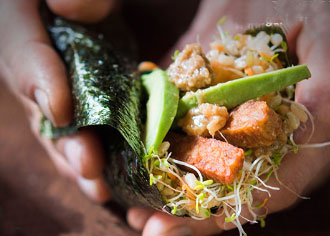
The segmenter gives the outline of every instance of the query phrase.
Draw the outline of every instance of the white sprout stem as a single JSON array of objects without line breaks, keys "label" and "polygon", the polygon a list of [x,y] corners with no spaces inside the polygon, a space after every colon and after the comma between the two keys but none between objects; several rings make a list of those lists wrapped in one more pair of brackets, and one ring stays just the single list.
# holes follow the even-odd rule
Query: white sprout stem
[{"label": "white sprout stem", "polygon": [[190,200],[182,200],[178,202],[177,201],[176,206],[179,206],[183,204],[189,204],[190,202]]},{"label": "white sprout stem", "polygon": [[225,196],[225,197],[218,198],[213,192],[207,189],[204,189],[204,190],[214,197],[217,201],[223,201],[228,200],[236,197],[235,196],[234,194]]},{"label": "white sprout stem", "polygon": [[170,202],[175,201],[176,200],[183,196],[184,192],[182,191],[179,195],[170,199],[167,200]]},{"label": "white sprout stem", "polygon": [[218,30],[222,41],[225,41],[225,34],[224,34],[222,29],[218,24],[217,28]]},{"label": "white sprout stem", "polygon": [[302,144],[298,145],[298,148],[319,148],[323,147],[330,146],[330,141],[321,143],[309,144]]},{"label": "white sprout stem", "polygon": [[271,196],[270,192],[266,189],[261,188],[253,185],[250,186],[254,189],[260,190],[258,191],[266,192],[267,193],[270,198]]},{"label": "white sprout stem", "polygon": [[204,201],[201,205],[203,206],[201,207],[207,208],[209,202],[213,199],[215,198],[211,195],[207,198],[207,201]]},{"label": "white sprout stem", "polygon": [[290,188],[282,182],[279,178],[277,174],[278,173],[274,171],[274,173],[275,177],[279,184],[292,193],[296,196],[300,198],[301,199],[310,199],[310,197],[305,197],[299,194]]},{"label": "white sprout stem", "polygon": [[177,164],[185,166],[194,170],[198,175],[200,179],[200,182],[203,182],[203,178],[201,172],[195,167],[184,162],[179,161],[175,159],[172,159],[171,157],[170,161],[172,161]]},{"label": "white sprout stem", "polygon": [[250,222],[253,223],[257,223],[256,218],[257,220],[257,214],[253,211],[251,203],[253,202],[253,197],[251,193],[251,191],[248,192],[249,200],[251,201],[248,201],[246,205],[247,205],[249,211],[253,218],[254,219]]},{"label": "white sprout stem", "polygon": [[238,218],[236,220],[237,224],[236,222],[237,225],[236,225],[240,233],[240,236],[242,235],[246,235],[246,234],[243,228],[241,223],[240,222]]},{"label": "white sprout stem", "polygon": [[238,194],[238,198],[237,196],[237,192],[238,192],[236,188],[236,179],[233,183],[234,191],[235,199],[234,197],[235,203],[236,215],[236,219],[239,214],[237,213],[240,213],[240,209],[239,204],[240,206],[239,201],[240,203],[239,192]]},{"label": "white sprout stem", "polygon": [[260,170],[262,163],[263,165],[264,160],[260,160],[258,164],[257,165],[255,172],[255,176],[258,176],[258,174]]},{"label": "white sprout stem", "polygon": [[[248,222],[253,223],[257,223],[256,219],[255,221],[256,217],[256,214],[254,213],[252,214],[251,214],[253,218],[252,220],[245,217],[241,215],[239,215],[239,217],[247,221]],[[252,204],[246,204],[248,207],[249,209],[249,206]]]},{"label": "white sprout stem", "polygon": [[227,70],[228,70],[235,73],[240,76],[244,77],[246,75],[239,70],[234,68],[227,68]]},{"label": "white sprout stem", "polygon": [[263,157],[264,159],[264,155],[263,155],[259,157],[251,164],[251,165],[249,169],[249,170],[251,173],[253,168]]},{"label": "white sprout stem", "polygon": [[[228,204],[225,204],[224,209],[224,214],[227,215],[225,216],[230,218],[231,217],[230,213],[229,213],[227,208]],[[236,213],[235,209],[234,209],[230,206],[229,208],[235,213]]]},{"label": "white sprout stem", "polygon": [[[173,175],[178,179],[179,179],[179,181],[185,185],[186,185],[186,184],[178,174],[177,174],[169,168],[168,170],[164,169],[166,170],[160,169],[161,170],[162,170],[167,173],[169,173]],[[196,197],[197,196],[189,187],[187,190]]]},{"label": "white sprout stem", "polygon": [[[236,214],[236,209],[235,209],[228,203],[224,201],[223,204],[224,202],[224,212],[226,208],[227,209],[227,207],[230,208],[231,211]],[[227,213],[226,215],[229,216],[230,216],[227,210],[228,215]]]},{"label": "white sprout stem", "polygon": [[166,152],[166,160],[168,160],[172,154],[171,152],[169,153]]},{"label": "white sprout stem", "polygon": [[273,165],[273,163],[269,156],[266,156],[265,158],[272,167]]},{"label": "white sprout stem", "polygon": [[[175,170],[173,171],[179,174],[180,174],[180,172],[178,168],[177,168],[175,164],[171,165],[169,167],[170,170],[172,167],[173,170],[171,171]],[[170,163],[170,160],[169,161]],[[165,169],[166,171],[166,168]]]},{"label": "white sprout stem", "polygon": [[242,185],[245,175],[245,171],[243,169],[242,172],[241,177],[239,183],[237,187],[237,192],[236,194],[237,196],[239,209],[237,215],[240,216],[242,206],[241,201],[240,193],[240,189]]},{"label": "white sprout stem", "polygon": [[294,146],[298,146],[297,145],[294,140],[293,133],[292,133],[289,138],[291,142]]},{"label": "white sprout stem", "polygon": [[265,174],[268,174],[271,169],[272,171],[272,166],[268,166],[267,168],[263,167],[266,168],[260,172],[257,176],[261,176]]},{"label": "white sprout stem", "polygon": [[273,45],[273,46],[269,48],[273,51],[279,46],[276,45]]},{"label": "white sprout stem", "polygon": [[208,185],[208,187],[209,189],[214,187],[218,188],[216,187],[221,187],[221,184],[219,183],[214,183],[210,185]]},{"label": "white sprout stem", "polygon": [[219,131],[220,136],[224,139],[227,144],[228,142],[224,135]]},{"label": "white sprout stem", "polygon": [[[170,169],[169,173],[173,174],[174,176],[180,180],[180,182],[186,185],[188,184],[184,182],[181,177],[174,172],[173,173]],[[186,190],[188,191],[194,195],[196,198],[197,195],[189,188]]]},{"label": "white sprout stem", "polygon": [[260,182],[261,182],[264,187],[274,190],[279,190],[281,189],[277,187],[273,187],[268,185],[262,180],[260,180],[262,179],[257,176],[255,176],[256,179]]},{"label": "white sprout stem", "polygon": [[283,49],[279,48],[272,51],[276,52],[287,52]]},{"label": "white sprout stem", "polygon": [[156,179],[155,181],[157,184],[157,182],[162,184],[167,187],[176,192],[179,192],[180,193],[184,191],[175,189],[169,185],[164,182],[160,180]]},{"label": "white sprout stem", "polygon": [[[235,216],[237,216],[236,213],[236,210],[229,204],[225,202],[222,203],[224,203],[223,212],[217,216],[220,216],[224,214],[228,217],[231,217],[230,213],[227,211],[227,207],[229,207],[232,212],[235,213]],[[246,220],[250,222],[250,220],[245,217],[241,215],[239,217]],[[254,223],[258,223],[255,221],[251,222]],[[236,225],[235,222],[234,224]]]}]

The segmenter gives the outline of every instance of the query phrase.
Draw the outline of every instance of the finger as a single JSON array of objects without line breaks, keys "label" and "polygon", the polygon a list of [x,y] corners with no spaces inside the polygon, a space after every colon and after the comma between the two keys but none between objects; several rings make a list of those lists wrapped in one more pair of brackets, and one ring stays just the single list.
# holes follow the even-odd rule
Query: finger
[{"label": "finger", "polygon": [[[95,179],[91,180],[86,179],[80,176],[73,168],[66,159],[61,152],[59,152],[53,141],[49,139],[40,136],[40,122],[41,114],[38,106],[29,99],[25,97],[21,97],[24,107],[27,111],[28,116],[30,121],[31,128],[34,134],[40,142],[45,148],[49,156],[60,173],[78,182],[78,184],[84,193],[94,201],[102,203],[110,199],[111,196],[109,188],[107,184],[103,179],[102,175]],[[89,142],[88,146],[89,145],[95,146],[98,150],[100,145],[95,138],[94,134],[89,130],[83,130],[82,134],[78,134],[74,136],[74,140],[82,141],[81,142],[84,147],[84,142]],[[89,146],[87,152],[93,153],[91,146]],[[84,152],[84,148],[80,149]]]},{"label": "finger", "polygon": [[106,17],[110,11],[114,8],[116,0],[69,0],[71,1],[63,0],[47,0],[48,5],[54,13],[61,16],[71,20],[78,21],[86,23],[91,23],[99,21]]},{"label": "finger", "polygon": [[38,1],[34,0],[30,1],[16,0],[14,1],[1,1],[0,6],[1,23],[0,28],[2,35],[0,42],[1,54],[1,71],[11,87],[17,93],[22,94],[37,102],[42,111],[47,118],[52,121],[55,126],[65,126],[72,120],[72,108],[71,93],[69,88],[64,65],[59,57],[50,45],[48,37],[38,16]]},{"label": "finger", "polygon": [[60,174],[72,180],[76,180],[78,176],[77,174],[72,167],[66,160],[64,156],[54,147],[54,142],[53,144],[52,140],[46,139],[42,137],[41,138],[39,134],[36,136],[40,143],[44,146],[46,151],[51,159],[57,170]]},{"label": "finger", "polygon": [[196,235],[210,235],[222,232],[221,231],[213,219],[213,218],[201,221],[198,221],[188,218],[173,217],[173,216],[165,213],[157,212],[150,217],[147,222],[144,228],[142,236],[151,236],[155,235],[170,236]]},{"label": "finger", "polygon": [[110,200],[111,196],[111,193],[108,185],[105,181],[103,177],[100,177],[96,179],[91,180],[83,178],[84,177],[77,177],[77,182],[82,191],[92,200],[98,203],[104,203],[109,200]]},{"label": "finger", "polygon": [[[325,9],[319,9],[319,11],[305,23],[297,43],[297,53],[301,64],[307,64],[311,72],[312,77],[308,80],[305,80],[299,83],[297,87],[296,96],[297,101],[306,105],[314,115],[316,127],[317,129],[315,133],[328,135],[321,129],[327,128],[320,125],[325,125],[329,122],[328,119],[330,108],[329,100],[330,96],[328,90],[330,86],[330,81],[328,78],[329,60],[327,60],[330,49],[329,38],[330,40],[330,32],[327,26],[327,23],[330,19],[329,11]],[[313,141],[324,142],[326,137],[319,137]],[[314,29],[312,35],[310,32],[311,27]],[[323,4],[315,4],[319,6]]]},{"label": "finger", "polygon": [[96,134],[90,129],[82,129],[76,134],[68,136],[62,137],[57,141],[57,147],[60,152],[63,153],[69,163],[76,172],[81,176],[87,179],[94,179],[101,176],[105,165],[104,151],[100,142]]},{"label": "finger", "polygon": [[[328,5],[320,4],[311,4],[310,14],[305,22],[301,33],[297,43],[297,53],[301,64],[307,64],[311,72],[311,78],[303,81],[297,85],[296,94],[296,100],[306,106],[310,111],[314,117],[315,131],[310,143],[330,142],[330,135],[328,131],[330,127],[329,119],[330,113],[330,106],[329,102],[330,98],[329,87],[330,89],[329,70],[330,63],[327,58],[330,50],[330,33],[328,25],[330,18]],[[305,189],[311,190],[316,187],[329,176],[330,171],[330,149],[329,146],[317,149],[310,148],[302,150],[304,153],[308,151],[313,159],[308,161],[306,171],[311,179]],[[313,28],[313,34],[309,31]]]},{"label": "finger", "polygon": [[31,129],[33,133],[40,143],[44,146],[46,151],[53,162],[57,170],[63,175],[68,177],[73,180],[76,180],[77,174],[69,164],[63,155],[58,150],[55,146],[52,140],[44,138],[40,135],[40,122],[42,115],[38,106],[38,105],[31,100],[24,96],[20,95],[20,99],[28,117]]},{"label": "finger", "polygon": [[[247,24],[242,19],[239,23],[236,18],[237,14],[237,10],[242,7],[243,2],[239,1],[221,1],[211,0],[209,1],[201,1],[196,15],[191,23],[189,28],[180,38],[175,44],[175,45],[168,53],[160,62],[159,65],[164,68],[168,67],[171,62],[172,56],[176,50],[182,50],[185,45],[197,42],[199,42],[205,52],[209,50],[210,48],[209,44],[214,41],[214,37],[217,33],[217,29],[216,27],[217,23],[222,16],[228,16],[228,21],[222,26],[224,30],[229,30],[233,35],[237,32],[242,32],[242,27],[241,23]],[[232,7],[235,3],[241,6]]]},{"label": "finger", "polygon": [[147,208],[146,208],[132,207],[134,208],[130,208],[127,214],[127,220],[131,227],[138,231],[142,231],[147,221],[155,212],[155,210]]},{"label": "finger", "polygon": [[[280,167],[267,183],[268,186],[279,188],[279,190],[272,190],[264,186],[260,186],[264,189],[269,191],[270,196],[265,192],[259,191],[257,190],[253,191],[253,200],[252,207],[262,203],[266,200],[266,204],[261,208],[254,208],[252,213],[245,204],[242,206],[242,210],[238,219],[241,225],[245,224],[249,220],[250,222],[257,219],[252,216],[263,217],[268,214],[273,213],[288,208],[297,202],[301,197],[307,195],[306,190],[310,191],[315,188],[320,184],[320,180],[324,180],[326,175],[329,173],[327,164],[325,164],[330,162],[315,160],[315,159],[321,157],[326,150],[317,150],[313,149],[307,150],[304,149],[299,151],[299,156],[291,154],[284,157]],[[225,215],[215,218],[215,220],[220,229],[229,230],[237,227],[237,224],[229,223],[225,222]]]},{"label": "finger", "polygon": [[330,153],[330,149],[315,149],[312,148],[308,149],[303,149],[299,150],[298,154],[294,154],[286,155],[282,161],[280,168],[276,171],[278,178],[274,174],[266,184],[273,187],[277,187],[281,190],[272,190],[268,189],[272,197],[269,197],[265,192],[255,191],[253,194],[256,204],[263,202],[264,198],[269,198],[265,206],[268,210],[268,213],[276,212],[288,208],[296,203],[304,197],[308,196],[309,192],[318,187],[322,180],[324,181],[329,174],[329,160],[327,160]]}]

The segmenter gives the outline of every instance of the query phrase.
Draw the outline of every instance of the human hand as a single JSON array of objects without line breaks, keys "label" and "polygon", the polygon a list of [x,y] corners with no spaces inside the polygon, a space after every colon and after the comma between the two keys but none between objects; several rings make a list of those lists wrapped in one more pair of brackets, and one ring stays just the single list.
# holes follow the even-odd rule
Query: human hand
[{"label": "human hand", "polygon": [[[311,143],[329,142],[330,136],[328,132],[330,125],[328,118],[330,114],[329,95],[330,82],[327,69],[330,65],[326,55],[330,50],[329,40],[330,32],[326,24],[330,21],[329,5],[316,4],[312,6],[302,5],[301,1],[278,1],[274,3],[265,1],[202,1],[201,7],[189,31],[179,41],[167,58],[177,49],[182,49],[185,44],[195,42],[197,34],[203,47],[207,49],[207,42],[211,42],[214,34],[216,22],[225,15],[229,21],[223,27],[234,33],[244,31],[243,26],[247,26],[247,22],[256,25],[286,19],[284,23],[287,29],[290,52],[297,54],[300,64],[307,64],[312,74],[312,78],[298,84],[296,90],[296,101],[305,105],[314,116],[315,130]],[[278,172],[278,177],[287,188],[278,183],[274,176],[268,182],[269,186],[280,187],[281,191],[270,191],[272,196],[265,205],[268,209],[268,213],[276,212],[293,205],[299,199],[292,192],[303,195],[315,188],[329,176],[330,162],[330,147],[300,149],[297,155],[287,155],[283,160]],[[143,230],[143,236],[156,235],[209,235],[219,233],[223,230],[227,230],[236,227],[230,223],[225,223],[224,216],[216,217],[201,221],[176,217],[149,209],[133,208],[128,213],[127,218],[131,226],[138,230]],[[254,191],[254,200],[256,204],[261,202],[268,196],[258,191]],[[295,140],[301,139],[308,134],[296,133]],[[249,219],[249,212],[245,209],[242,214]]]},{"label": "human hand", "polygon": [[[104,156],[103,150],[97,136],[89,129],[84,129],[74,135],[60,138],[54,142],[41,137],[39,133],[39,127],[41,112],[58,128],[69,124],[72,118],[72,99],[65,68],[60,58],[52,47],[50,41],[41,21],[39,13],[39,0],[12,0],[0,2],[0,30],[1,34],[0,45],[0,74],[24,106],[27,112],[33,132],[46,149],[55,165],[60,172],[74,179],[85,193],[94,201],[103,202],[110,198],[110,192],[103,178]],[[48,0],[47,4],[53,12],[68,19],[86,23],[92,23],[103,19],[113,7],[115,1],[107,0],[74,0],[70,1],[60,0]]]}]

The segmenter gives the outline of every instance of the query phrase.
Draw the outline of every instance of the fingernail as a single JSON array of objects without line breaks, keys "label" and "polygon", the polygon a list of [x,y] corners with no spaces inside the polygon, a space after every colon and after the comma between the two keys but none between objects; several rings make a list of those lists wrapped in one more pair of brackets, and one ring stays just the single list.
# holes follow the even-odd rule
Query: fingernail
[{"label": "fingernail", "polygon": [[168,236],[190,236],[192,235],[192,231],[189,227],[185,226],[177,226],[179,227],[175,227],[167,231],[163,234],[161,235]]},{"label": "fingernail", "polygon": [[111,196],[111,194],[109,190],[107,185],[106,185],[104,180],[101,178],[93,180],[89,180],[81,177],[78,177],[77,182],[82,191],[92,200],[96,202],[103,203],[109,200]]},{"label": "fingernail", "polygon": [[66,157],[69,163],[77,173],[81,174],[82,172],[82,165],[81,160],[82,148],[80,144],[75,140],[73,140],[67,139],[64,145],[64,154]]},{"label": "fingernail", "polygon": [[78,177],[77,182],[78,185],[84,194],[89,198],[93,200],[95,200],[95,196],[97,191],[97,186],[93,180],[88,180],[81,177]]},{"label": "fingernail", "polygon": [[138,209],[137,214],[133,215],[134,221],[135,221],[134,224],[135,225],[141,230],[142,230],[150,216],[151,215],[146,212],[142,212],[144,211],[139,210]]},{"label": "fingernail", "polygon": [[54,118],[51,111],[50,110],[48,100],[48,98],[45,92],[37,88],[37,89],[34,90],[34,96],[37,103],[38,103],[41,110],[44,115],[54,124]]}]

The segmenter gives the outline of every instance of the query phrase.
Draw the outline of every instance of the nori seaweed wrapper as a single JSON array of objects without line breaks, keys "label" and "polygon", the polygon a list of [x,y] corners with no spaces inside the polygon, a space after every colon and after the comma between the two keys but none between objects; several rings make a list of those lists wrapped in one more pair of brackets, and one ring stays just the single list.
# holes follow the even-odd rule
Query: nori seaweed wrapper
[{"label": "nori seaweed wrapper", "polygon": [[143,164],[142,159],[145,154],[145,147],[141,140],[143,102],[142,86],[140,78],[133,73],[136,64],[116,52],[104,39],[102,35],[93,35],[84,28],[66,21],[60,18],[56,18],[53,25],[49,27],[51,37],[59,53],[67,65],[74,103],[74,118],[72,124],[64,128],[54,128],[46,118],[41,121],[41,133],[50,138],[56,138],[74,133],[81,127],[94,126],[101,136],[107,155],[107,163],[105,174],[116,200],[125,207],[136,205],[146,205],[161,210],[165,204],[156,186],[149,186],[149,175]]}]

